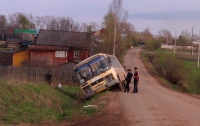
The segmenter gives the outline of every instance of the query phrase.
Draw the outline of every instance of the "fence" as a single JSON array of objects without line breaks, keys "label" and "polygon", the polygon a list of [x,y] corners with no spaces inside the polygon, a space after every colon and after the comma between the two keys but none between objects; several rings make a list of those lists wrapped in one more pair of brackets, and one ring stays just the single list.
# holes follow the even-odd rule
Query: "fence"
[{"label": "fence", "polygon": [[52,85],[58,85],[58,83],[60,83],[64,85],[76,86],[78,84],[74,82],[76,81],[75,75],[73,69],[75,65],[76,64],[71,63],[61,67],[47,68],[43,68],[25,67],[20,67],[8,66],[4,66],[0,65],[0,78],[4,78],[8,80],[26,81],[31,82],[44,82],[44,77],[46,73],[50,70],[52,75],[53,82]]}]

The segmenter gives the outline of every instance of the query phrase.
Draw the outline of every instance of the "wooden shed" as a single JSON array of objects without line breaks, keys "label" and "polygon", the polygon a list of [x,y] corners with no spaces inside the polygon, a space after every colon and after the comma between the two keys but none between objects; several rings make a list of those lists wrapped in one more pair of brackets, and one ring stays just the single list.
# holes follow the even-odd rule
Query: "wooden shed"
[{"label": "wooden shed", "polygon": [[20,51],[0,51],[0,65],[7,65],[16,66],[20,66],[24,64],[29,64],[30,62],[30,51],[28,50],[22,50]]}]

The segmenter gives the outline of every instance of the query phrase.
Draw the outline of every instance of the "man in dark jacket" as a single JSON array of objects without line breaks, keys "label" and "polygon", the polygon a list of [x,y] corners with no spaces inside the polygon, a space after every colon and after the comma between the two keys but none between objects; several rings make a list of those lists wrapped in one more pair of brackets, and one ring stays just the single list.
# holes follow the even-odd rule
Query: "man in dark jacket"
[{"label": "man in dark jacket", "polygon": [[131,81],[131,79],[133,75],[131,72],[131,69],[127,69],[128,72],[126,78],[126,84],[124,92],[127,92],[125,91],[129,92],[130,88],[129,85]]},{"label": "man in dark jacket", "polygon": [[45,74],[45,80],[47,83],[47,84],[51,86],[52,78],[52,76],[49,70],[47,74]]}]

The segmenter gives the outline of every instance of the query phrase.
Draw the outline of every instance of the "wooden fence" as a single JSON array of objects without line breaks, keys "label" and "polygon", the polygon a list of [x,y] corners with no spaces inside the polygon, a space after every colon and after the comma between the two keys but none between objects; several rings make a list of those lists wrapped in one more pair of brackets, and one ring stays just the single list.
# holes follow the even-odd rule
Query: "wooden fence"
[{"label": "wooden fence", "polygon": [[1,66],[0,64],[0,78],[4,78],[8,80],[24,81],[31,82],[44,82],[44,77],[46,73],[50,70],[51,74],[52,74],[52,78],[53,80],[52,85],[58,85],[58,83],[60,83],[64,85],[68,85],[75,86],[78,84],[76,82],[75,84],[76,78],[73,69],[75,65],[74,63],[72,63],[65,65],[65,66],[53,68],[43,68],[25,67],[21,67],[5,66]]}]

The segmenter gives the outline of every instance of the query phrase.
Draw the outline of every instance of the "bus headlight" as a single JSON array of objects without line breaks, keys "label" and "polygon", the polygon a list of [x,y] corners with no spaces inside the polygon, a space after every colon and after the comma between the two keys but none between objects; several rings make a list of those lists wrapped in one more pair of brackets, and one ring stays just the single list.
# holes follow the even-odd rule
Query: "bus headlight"
[{"label": "bus headlight", "polygon": [[89,86],[84,87],[83,89],[86,94],[91,92],[91,90]]},{"label": "bus headlight", "polygon": [[110,81],[114,80],[114,76],[112,74],[108,74],[110,75],[105,76],[105,78],[107,82],[112,82]]},{"label": "bus headlight", "polygon": [[107,78],[107,82],[111,82],[112,80],[112,78]]}]

